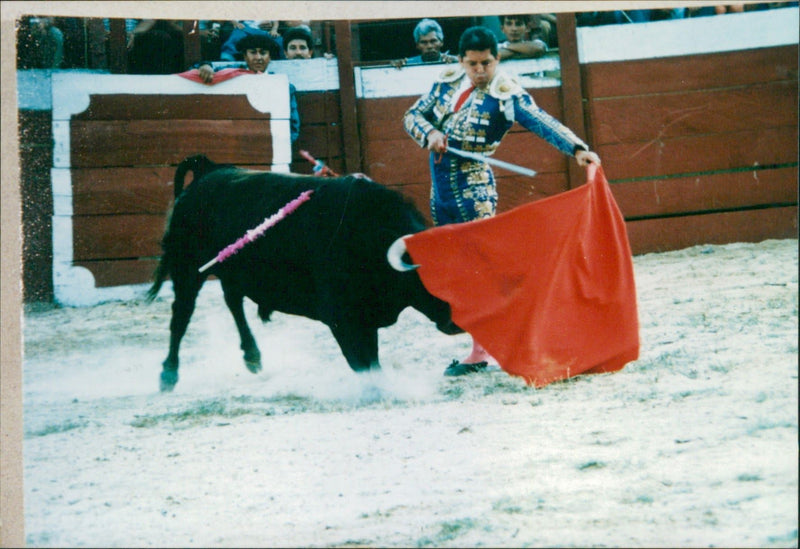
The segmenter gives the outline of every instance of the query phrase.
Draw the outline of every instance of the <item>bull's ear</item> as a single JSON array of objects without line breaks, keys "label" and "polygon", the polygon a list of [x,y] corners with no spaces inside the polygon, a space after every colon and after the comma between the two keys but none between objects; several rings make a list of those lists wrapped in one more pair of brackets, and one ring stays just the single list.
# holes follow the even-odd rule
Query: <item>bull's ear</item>
[{"label": "bull's ear", "polygon": [[390,265],[396,270],[401,272],[405,272],[413,270],[419,267],[419,265],[411,264],[407,263],[402,257],[407,254],[406,244],[405,246],[404,238],[410,235],[405,235],[405,236],[398,238],[389,248],[387,252],[387,259]]}]

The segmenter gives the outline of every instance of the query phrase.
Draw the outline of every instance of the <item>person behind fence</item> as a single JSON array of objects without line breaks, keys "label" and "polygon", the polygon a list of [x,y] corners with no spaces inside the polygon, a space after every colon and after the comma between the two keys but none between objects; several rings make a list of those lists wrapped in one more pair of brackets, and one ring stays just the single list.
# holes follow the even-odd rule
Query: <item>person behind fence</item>
[{"label": "person behind fence", "polygon": [[283,35],[284,58],[288,60],[297,59],[308,59],[312,57],[313,50],[312,37],[310,29],[304,26],[288,28]]},{"label": "person behind fence", "polygon": [[169,74],[177,72],[184,68],[184,48],[182,22],[173,20],[165,20],[146,19],[138,21],[128,38],[128,74]]},{"label": "person behind fence", "polygon": [[529,38],[530,40],[540,39],[547,45],[548,49],[558,48],[557,27],[557,19],[554,13],[541,13],[539,14],[531,14],[528,24]]},{"label": "person behind fence", "polygon": [[504,15],[500,16],[502,33],[506,36],[506,40],[498,44],[498,60],[503,61],[509,59],[523,59],[540,57],[548,51],[548,46],[541,38],[527,39],[527,34],[529,30],[529,15],[516,14],[518,15]]},{"label": "person behind fence", "polygon": [[397,68],[407,65],[417,65],[425,63],[450,63],[456,61],[456,57],[449,55],[449,53],[441,51],[444,45],[444,37],[442,29],[438,22],[432,19],[427,18],[419,21],[415,27],[413,32],[413,36],[416,48],[420,52],[419,55],[394,61],[391,64]]},{"label": "person behind fence", "polygon": [[60,68],[64,59],[64,39],[62,31],[55,24],[53,17],[22,17],[18,33],[17,61],[19,69],[29,69],[33,68],[50,69]]},{"label": "person behind fence", "polygon": [[[522,88],[515,78],[498,68],[498,46],[496,36],[486,27],[470,27],[462,34],[459,44],[459,65],[446,67],[428,93],[419,98],[403,116],[404,128],[411,138],[430,151],[430,166],[432,182],[430,202],[432,217],[435,225],[465,222],[495,216],[498,197],[493,172],[488,164],[447,153],[448,147],[488,155],[494,153],[506,133],[516,121],[568,156],[573,156],[581,167],[600,162],[599,157],[573,132],[537,106],[530,94]],[[471,354],[462,361],[454,360],[444,373],[449,376],[462,375],[484,370],[493,359],[481,345],[473,341]]]},{"label": "person behind fence", "polygon": [[237,55],[240,51],[238,47],[238,42],[247,36],[266,36],[273,40],[278,46],[278,55],[274,56],[274,60],[281,59],[281,53],[282,39],[279,33],[279,21],[267,20],[243,20],[241,21],[232,21],[233,27],[225,42],[221,45],[220,59],[224,61],[233,61],[238,60]]},{"label": "person behind fence", "polygon": [[[241,75],[259,73],[266,73],[271,60],[278,55],[278,47],[275,41],[265,35],[257,35],[253,34],[245,37],[238,41],[237,47],[244,60],[242,63],[217,63],[204,61],[197,64],[193,68],[178,75],[194,81],[211,85],[219,83]],[[290,82],[289,86],[290,108],[290,132],[292,144],[299,138],[300,119],[297,106],[295,88]]]}]

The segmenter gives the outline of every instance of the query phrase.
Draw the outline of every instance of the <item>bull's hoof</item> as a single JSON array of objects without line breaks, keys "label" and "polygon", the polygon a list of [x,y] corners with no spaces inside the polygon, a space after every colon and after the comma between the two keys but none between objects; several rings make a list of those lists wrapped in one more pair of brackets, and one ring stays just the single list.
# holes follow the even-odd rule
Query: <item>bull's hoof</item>
[{"label": "bull's hoof", "polygon": [[262,369],[260,350],[256,349],[252,351],[246,351],[244,354],[244,358],[245,364],[247,368],[251,373],[255,374],[259,373]]},{"label": "bull's hoof", "polygon": [[256,374],[262,371],[262,365],[260,361],[260,360],[256,362],[245,361],[245,364],[247,368],[251,373]]},{"label": "bull's hoof", "polygon": [[163,370],[160,375],[160,392],[171,392],[174,388],[178,380],[178,374],[177,370]]}]

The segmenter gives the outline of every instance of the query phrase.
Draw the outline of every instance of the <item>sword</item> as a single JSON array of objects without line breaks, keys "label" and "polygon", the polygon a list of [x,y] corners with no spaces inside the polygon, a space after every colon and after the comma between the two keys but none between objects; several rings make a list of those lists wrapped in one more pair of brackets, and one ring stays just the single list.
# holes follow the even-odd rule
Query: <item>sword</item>
[{"label": "sword", "polygon": [[461,150],[449,147],[445,151],[461,157],[487,163],[513,172],[532,177],[534,177],[537,172],[531,169],[527,168],[503,161],[499,160],[476,153]]}]

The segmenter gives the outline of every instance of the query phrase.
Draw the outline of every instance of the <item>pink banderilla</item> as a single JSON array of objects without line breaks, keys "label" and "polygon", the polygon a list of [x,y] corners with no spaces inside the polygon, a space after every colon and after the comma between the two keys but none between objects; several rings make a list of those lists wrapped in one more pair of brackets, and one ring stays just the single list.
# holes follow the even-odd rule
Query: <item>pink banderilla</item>
[{"label": "pink banderilla", "polygon": [[215,258],[199,268],[199,272],[203,272],[217,263],[221,263],[236,253],[246,245],[261,237],[266,231],[289,215],[310,198],[314,190],[308,190],[303,192],[296,198],[281,208],[274,214],[266,219],[256,227],[248,231],[240,238],[219,252]]},{"label": "pink banderilla", "polygon": [[298,150],[299,154],[303,156],[308,161],[313,164],[312,171],[314,175],[321,176],[327,176],[338,177],[339,175],[322,162],[314,158],[311,154],[304,150]]}]

